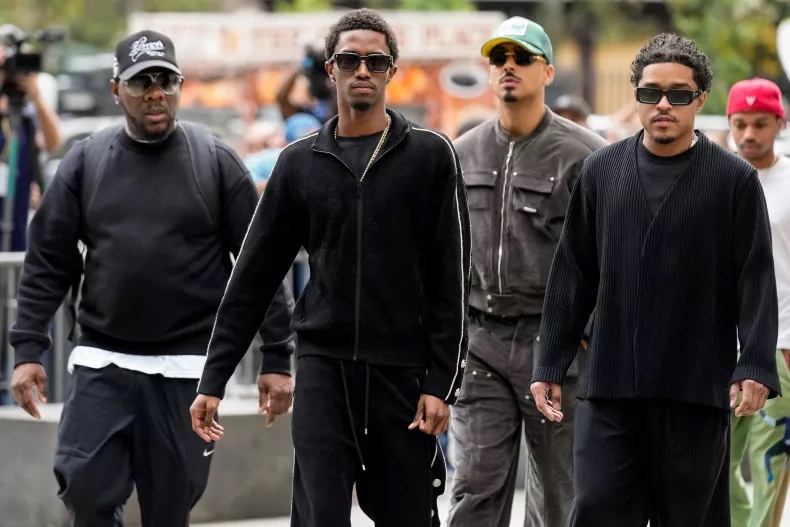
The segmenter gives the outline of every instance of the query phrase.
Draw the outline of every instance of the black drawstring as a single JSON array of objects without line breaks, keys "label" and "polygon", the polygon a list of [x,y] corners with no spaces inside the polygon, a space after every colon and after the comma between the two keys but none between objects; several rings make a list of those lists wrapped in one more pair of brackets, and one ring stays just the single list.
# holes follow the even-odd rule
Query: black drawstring
[{"label": "black drawstring", "polygon": [[365,395],[365,404],[364,427],[364,434],[367,435],[368,433],[368,416],[369,410],[368,412],[369,404],[369,365],[370,364],[366,363],[366,372]]},{"label": "black drawstring", "polygon": [[[344,392],[353,438],[363,471],[366,470],[360,446],[356,434],[350,402],[345,371],[343,361],[340,361]],[[367,433],[367,421],[365,425],[365,433]],[[367,407],[367,396],[366,398],[366,409]],[[364,418],[367,420],[367,414]]]}]

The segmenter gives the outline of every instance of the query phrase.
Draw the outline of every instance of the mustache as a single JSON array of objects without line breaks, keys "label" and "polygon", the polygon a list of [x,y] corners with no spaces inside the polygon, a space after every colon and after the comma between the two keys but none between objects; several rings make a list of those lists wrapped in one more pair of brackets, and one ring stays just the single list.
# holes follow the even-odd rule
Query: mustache
[{"label": "mustache", "polygon": [[501,83],[510,78],[520,81],[520,78],[518,77],[513,73],[509,71],[508,71],[504,73],[500,79],[500,83]]},{"label": "mustache", "polygon": [[375,87],[372,83],[364,81],[356,81],[358,82],[354,82],[351,86],[353,88],[368,88],[375,89]]},{"label": "mustache", "polygon": [[657,115],[651,119],[651,122],[655,122],[659,119],[669,118],[672,122],[676,122],[676,118],[673,116],[667,113],[662,113]]},{"label": "mustache", "polygon": [[144,109],[146,114],[165,113],[168,111],[166,107],[159,105],[153,105],[155,106],[150,106]]}]

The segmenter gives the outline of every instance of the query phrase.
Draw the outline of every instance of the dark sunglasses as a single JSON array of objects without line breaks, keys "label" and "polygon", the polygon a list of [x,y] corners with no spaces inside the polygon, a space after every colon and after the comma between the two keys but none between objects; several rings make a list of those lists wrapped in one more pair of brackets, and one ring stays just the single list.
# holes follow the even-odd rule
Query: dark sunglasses
[{"label": "dark sunglasses", "polygon": [[174,95],[180,87],[184,77],[174,72],[168,72],[166,73],[142,73],[134,76],[124,82],[129,95],[136,97],[140,97],[144,95],[156,84],[161,91],[166,95]]},{"label": "dark sunglasses", "polygon": [[387,71],[393,64],[393,57],[389,55],[379,54],[373,54],[365,56],[360,56],[359,54],[351,52],[344,52],[340,53],[335,53],[330,61],[335,63],[340,70],[347,71],[356,71],[363,60],[369,71],[376,73],[382,73]]},{"label": "dark sunglasses", "polygon": [[665,95],[669,103],[674,106],[682,106],[689,105],[702,94],[702,90],[694,90],[678,89],[662,90],[658,88],[640,87],[635,89],[638,102],[646,104],[658,104]]},{"label": "dark sunglasses", "polygon": [[530,65],[539,60],[544,61],[545,63],[545,58],[539,55],[533,54],[520,47],[515,47],[513,51],[508,51],[504,48],[494,48],[489,55],[489,64],[498,67],[502,67],[507,61],[508,56],[513,56],[515,64],[519,66],[525,66]]}]

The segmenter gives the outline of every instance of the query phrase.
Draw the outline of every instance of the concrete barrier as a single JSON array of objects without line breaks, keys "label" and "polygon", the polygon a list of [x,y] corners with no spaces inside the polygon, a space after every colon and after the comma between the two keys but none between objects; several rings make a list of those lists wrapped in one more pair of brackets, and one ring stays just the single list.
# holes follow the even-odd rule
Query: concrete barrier
[{"label": "concrete barrier", "polygon": [[[293,451],[290,430],[290,414],[279,417],[271,428],[264,428],[265,416],[256,415],[257,399],[226,399],[219,408],[226,435],[215,452],[207,490],[193,511],[191,519],[193,523],[287,516],[290,510]],[[68,516],[57,495],[57,486],[52,469],[56,444],[57,430],[62,404],[40,405],[42,420],[34,420],[17,407],[0,407],[0,527],[68,527]],[[139,526],[139,508],[134,493],[125,507],[126,526]]]}]

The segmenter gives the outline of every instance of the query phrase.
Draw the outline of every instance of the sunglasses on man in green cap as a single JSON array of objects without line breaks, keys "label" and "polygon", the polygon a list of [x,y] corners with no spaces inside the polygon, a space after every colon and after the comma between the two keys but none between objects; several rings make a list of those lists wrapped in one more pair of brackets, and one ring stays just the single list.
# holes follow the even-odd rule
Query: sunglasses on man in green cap
[{"label": "sunglasses on man in green cap", "polygon": [[511,17],[496,28],[492,36],[482,47],[481,54],[489,59],[492,64],[498,66],[504,65],[509,54],[497,46],[506,43],[515,43],[518,47],[512,52],[516,65],[528,65],[538,60],[544,61],[548,64],[552,64],[553,56],[551,41],[542,26],[530,20],[520,17]]}]

